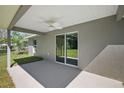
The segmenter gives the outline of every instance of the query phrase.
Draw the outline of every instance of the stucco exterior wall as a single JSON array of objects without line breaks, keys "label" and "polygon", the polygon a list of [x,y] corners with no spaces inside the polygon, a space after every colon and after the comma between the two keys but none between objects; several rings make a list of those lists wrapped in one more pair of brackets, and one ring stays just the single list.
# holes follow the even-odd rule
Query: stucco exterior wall
[{"label": "stucco exterior wall", "polygon": [[44,35],[39,36],[34,38],[37,39],[38,44],[37,51],[35,55],[44,57],[46,59],[51,60],[51,62],[55,62],[56,58],[56,35],[59,34],[69,32],[78,31],[79,40],[78,44],[79,50],[79,67],[80,69],[84,69],[101,51],[108,45],[123,45],[124,43],[124,20],[120,21],[116,21],[116,20],[115,16],[110,16],[105,18],[99,19],[85,23],[84,23],[77,25],[65,28],[61,30],[52,31]]}]

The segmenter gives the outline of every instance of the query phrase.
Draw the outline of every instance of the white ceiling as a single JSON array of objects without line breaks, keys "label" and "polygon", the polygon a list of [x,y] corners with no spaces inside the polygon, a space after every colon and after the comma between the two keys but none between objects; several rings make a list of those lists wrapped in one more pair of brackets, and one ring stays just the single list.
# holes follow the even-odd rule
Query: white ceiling
[{"label": "white ceiling", "polygon": [[79,6],[70,6],[72,5],[66,6],[46,6],[40,5],[42,6],[32,6],[22,17],[16,24],[15,26],[24,28],[38,31],[43,32],[48,32],[50,31],[48,25],[47,26],[44,22],[43,24],[43,20],[47,20],[48,19],[57,17],[58,18],[58,22],[60,23],[62,27],[66,27],[82,23],[97,19],[112,15],[115,15],[117,10],[117,7],[119,6],[110,5],[102,6],[104,5],[94,6],[83,6],[85,5]]}]

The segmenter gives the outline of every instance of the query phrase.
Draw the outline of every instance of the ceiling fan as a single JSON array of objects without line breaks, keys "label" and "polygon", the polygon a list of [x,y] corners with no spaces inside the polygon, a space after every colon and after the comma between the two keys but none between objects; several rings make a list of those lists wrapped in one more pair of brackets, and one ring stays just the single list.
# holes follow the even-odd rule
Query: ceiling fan
[{"label": "ceiling fan", "polygon": [[52,17],[48,19],[43,18],[39,18],[42,19],[40,21],[41,23],[45,23],[49,28],[50,32],[51,30],[62,29],[63,28],[60,22],[59,21],[60,18],[58,17]]}]

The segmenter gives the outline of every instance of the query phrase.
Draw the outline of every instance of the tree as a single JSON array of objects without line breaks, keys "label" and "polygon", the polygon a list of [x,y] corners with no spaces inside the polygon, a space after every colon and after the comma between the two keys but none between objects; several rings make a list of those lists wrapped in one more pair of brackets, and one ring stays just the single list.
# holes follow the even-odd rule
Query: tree
[{"label": "tree", "polygon": [[25,34],[24,33],[12,31],[11,36],[11,40],[14,45],[15,43],[18,49],[19,52],[23,46],[23,42],[25,41],[25,37],[24,39]]},{"label": "tree", "polygon": [[7,41],[7,33],[6,29],[0,29],[0,44],[5,44]]},{"label": "tree", "polygon": [[7,42],[7,38],[0,38],[0,44],[3,44]]}]

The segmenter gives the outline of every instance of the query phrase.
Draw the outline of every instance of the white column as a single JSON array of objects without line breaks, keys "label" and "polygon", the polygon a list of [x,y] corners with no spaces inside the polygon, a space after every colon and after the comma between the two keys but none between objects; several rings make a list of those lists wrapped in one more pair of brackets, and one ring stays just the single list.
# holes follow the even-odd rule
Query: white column
[{"label": "white column", "polygon": [[7,30],[7,69],[9,69],[11,64],[11,48],[10,50],[11,44],[11,36],[10,35],[11,31],[9,30]]}]

